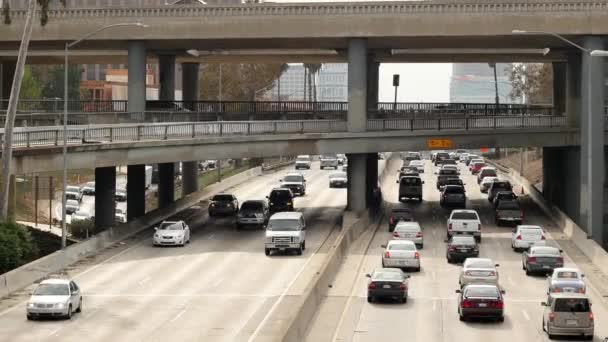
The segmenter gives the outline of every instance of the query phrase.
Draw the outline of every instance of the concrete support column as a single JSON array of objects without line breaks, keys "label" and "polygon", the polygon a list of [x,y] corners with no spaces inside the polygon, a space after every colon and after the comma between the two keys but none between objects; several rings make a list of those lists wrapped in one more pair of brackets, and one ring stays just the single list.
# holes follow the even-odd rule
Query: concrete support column
[{"label": "concrete support column", "polygon": [[378,188],[378,153],[367,153],[366,156],[366,196],[367,206],[370,207],[375,200],[375,194]]},{"label": "concrete support column", "polygon": [[159,82],[160,86],[159,93],[159,100],[166,101],[171,101],[175,100],[175,55],[159,55]]},{"label": "concrete support column", "polygon": [[377,109],[377,105],[379,97],[379,71],[380,63],[375,61],[374,61],[371,56],[368,60],[367,69],[367,104],[366,109]]},{"label": "concrete support column", "polygon": [[145,215],[146,187],[146,180],[145,165],[129,165],[127,169],[127,219],[128,221]]},{"label": "concrete support column", "polygon": [[145,46],[143,41],[130,41],[128,44],[128,110],[131,112],[141,112],[145,111],[146,105],[146,53]]},{"label": "concrete support column", "polygon": [[367,43],[366,39],[354,38],[349,40],[348,55],[348,101],[347,128],[349,132],[366,132],[367,118]]},{"label": "concrete support column", "polygon": [[188,109],[192,110],[196,110],[194,103],[189,103],[190,101],[194,102],[199,100],[199,63],[182,63],[182,97],[185,102],[184,104]]},{"label": "concrete support column", "polygon": [[198,162],[194,161],[187,162],[182,162],[182,198],[189,194],[193,193],[199,190],[198,173]]},{"label": "concrete support column", "polygon": [[564,115],[566,111],[566,106],[567,98],[566,94],[567,72],[567,67],[566,63],[558,62],[552,62],[553,76],[553,104],[555,112],[554,111],[555,115]]},{"label": "concrete support column", "polygon": [[116,178],[116,168],[112,166],[112,167],[95,168],[95,225],[96,231],[98,231],[109,228],[114,224],[115,218],[115,200]]},{"label": "concrete support column", "polygon": [[[582,150],[581,167],[581,213],[582,217],[581,221],[587,232],[588,236],[601,245],[604,245],[603,236],[603,215],[604,163],[604,89],[605,85],[604,62],[603,58],[592,57],[587,54],[582,54],[583,84],[582,100],[584,104],[583,118],[581,126],[581,146]],[[603,38],[598,36],[586,36],[583,41],[583,46],[589,50],[604,49]]]},{"label": "concrete support column", "polygon": [[581,60],[580,54],[568,56],[568,61],[566,64],[566,112],[568,125],[571,127],[580,127],[581,121],[581,117],[583,114],[581,104],[581,94],[582,86],[581,81],[582,77]]},{"label": "concrete support column", "polygon": [[347,195],[348,201],[348,210],[356,212],[364,211],[367,207],[367,196],[366,192],[367,188],[367,154],[347,154],[349,177],[348,182],[349,186]]},{"label": "concrete support column", "polygon": [[158,165],[158,173],[159,177],[158,194],[158,208],[163,208],[169,205],[174,202],[175,192],[175,185],[174,181],[175,171],[175,163],[163,163]]}]

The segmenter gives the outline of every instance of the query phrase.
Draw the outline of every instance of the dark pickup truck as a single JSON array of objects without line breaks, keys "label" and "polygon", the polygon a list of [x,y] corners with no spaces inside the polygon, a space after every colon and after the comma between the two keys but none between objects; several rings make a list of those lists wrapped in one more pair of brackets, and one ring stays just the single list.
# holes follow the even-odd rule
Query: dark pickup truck
[{"label": "dark pickup truck", "polygon": [[521,225],[523,221],[523,212],[519,203],[517,200],[512,200],[507,199],[498,201],[495,213],[495,217],[496,225],[501,225],[502,223],[506,223],[518,225]]},{"label": "dark pickup truck", "polygon": [[441,190],[443,186],[445,186],[448,179],[455,178],[459,178],[458,171],[453,169],[441,169],[437,178],[437,190]]}]

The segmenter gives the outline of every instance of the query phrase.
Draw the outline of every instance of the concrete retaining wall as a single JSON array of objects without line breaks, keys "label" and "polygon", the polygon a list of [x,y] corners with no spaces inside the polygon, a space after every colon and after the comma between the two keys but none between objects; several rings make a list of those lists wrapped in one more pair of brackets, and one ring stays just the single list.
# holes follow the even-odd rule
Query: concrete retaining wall
[{"label": "concrete retaining wall", "polygon": [[521,176],[518,172],[504,167],[496,163],[492,163],[505,173],[516,182],[520,183],[528,194],[533,200],[543,211],[548,216],[561,228],[565,236],[575,244],[591,261],[594,265],[601,269],[604,273],[608,274],[608,252],[593,240],[587,238],[586,232],[581,228],[571,219],[557,207],[552,205],[545,200],[541,192],[526,179]]},{"label": "concrete retaining wall", "polygon": [[82,259],[146,229],[199,202],[216,194],[262,174],[261,167],[256,167],[228,178],[218,183],[213,184],[202,190],[191,194],[174,202],[169,207],[152,211],[145,216],[115,227],[101,233],[88,240],[70,246],[63,250],[55,252],[4,274],[0,275],[0,297],[4,297],[29,285]]}]

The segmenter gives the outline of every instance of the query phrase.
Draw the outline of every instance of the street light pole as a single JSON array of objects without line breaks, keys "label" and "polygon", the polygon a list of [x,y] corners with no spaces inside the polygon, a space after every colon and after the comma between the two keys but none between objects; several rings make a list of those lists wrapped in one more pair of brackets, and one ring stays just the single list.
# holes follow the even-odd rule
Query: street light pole
[{"label": "street light pole", "polygon": [[67,158],[67,146],[68,142],[67,137],[68,111],[68,98],[69,94],[68,89],[69,81],[68,77],[69,57],[69,48],[74,46],[96,34],[102,31],[110,28],[128,26],[135,26],[144,28],[148,26],[138,22],[136,23],[123,23],[108,25],[91,32],[72,42],[66,42],[64,52],[64,98],[63,133],[63,144],[62,148],[63,166],[63,173],[62,178],[63,182],[62,187],[62,225],[61,248],[63,249],[67,246],[66,205],[67,200],[66,196],[67,176],[68,161]]}]

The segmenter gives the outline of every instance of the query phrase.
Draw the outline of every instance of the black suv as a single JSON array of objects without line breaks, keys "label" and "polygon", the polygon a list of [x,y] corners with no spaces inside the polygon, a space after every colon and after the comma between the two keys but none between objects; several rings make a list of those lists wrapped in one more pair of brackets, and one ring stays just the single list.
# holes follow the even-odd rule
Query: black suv
[{"label": "black suv", "polygon": [[476,237],[466,234],[468,235],[454,235],[447,241],[447,245],[446,256],[448,263],[451,263],[459,261],[463,261],[469,257],[479,257],[479,247],[475,238]]},{"label": "black suv", "polygon": [[217,194],[211,199],[211,203],[209,205],[209,216],[227,215],[231,216],[237,214],[239,209],[239,205],[238,201],[234,195],[230,194]]},{"label": "black suv", "polygon": [[413,213],[412,213],[411,209],[407,208],[393,208],[389,220],[389,232],[393,232],[395,228],[395,227],[399,221],[414,221]]},{"label": "black suv", "polygon": [[274,213],[282,211],[294,211],[294,196],[291,190],[287,188],[274,188],[267,197],[269,201],[269,208],[271,213]]},{"label": "black suv", "polygon": [[512,192],[513,189],[511,183],[508,181],[496,181],[491,183],[489,188],[488,189],[488,201],[492,203],[494,199],[495,196],[500,192]]}]

